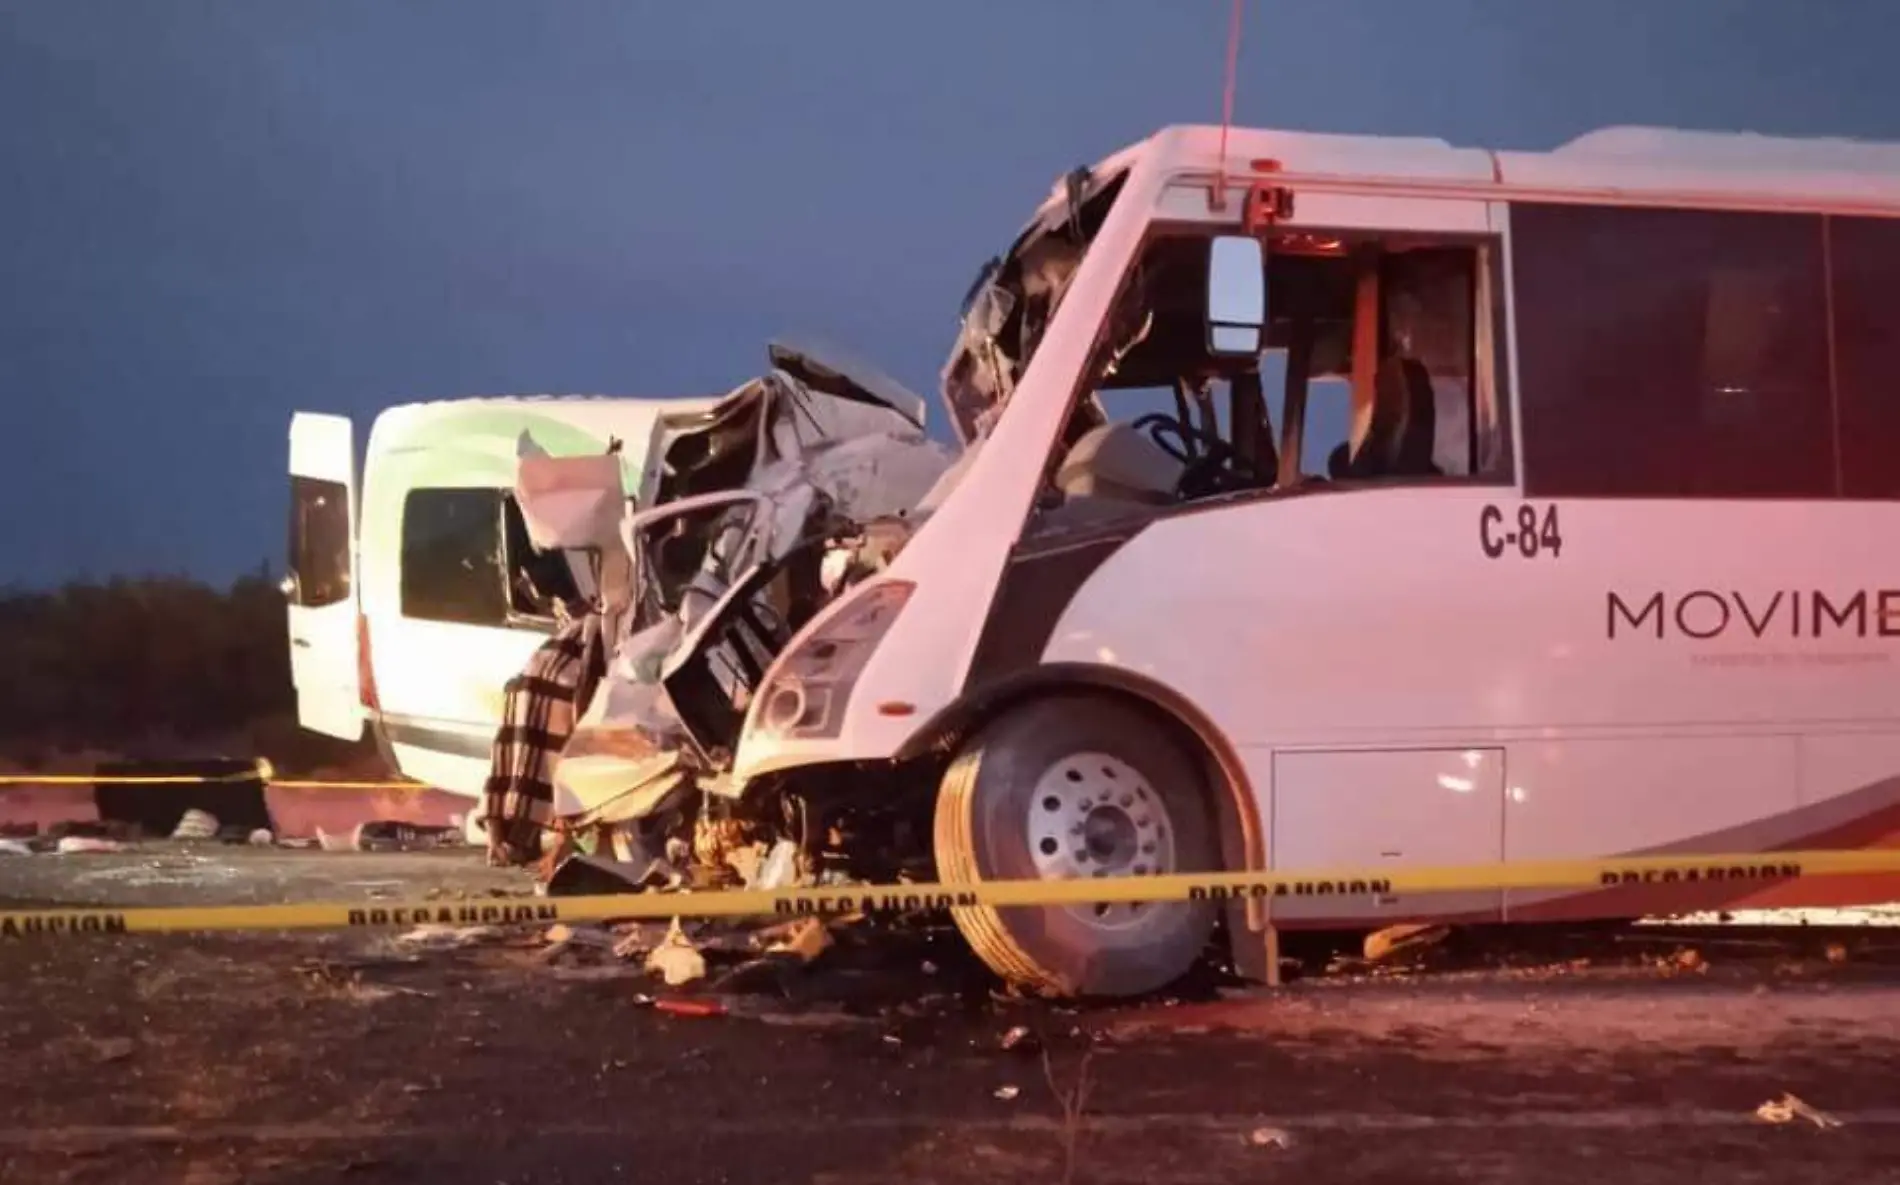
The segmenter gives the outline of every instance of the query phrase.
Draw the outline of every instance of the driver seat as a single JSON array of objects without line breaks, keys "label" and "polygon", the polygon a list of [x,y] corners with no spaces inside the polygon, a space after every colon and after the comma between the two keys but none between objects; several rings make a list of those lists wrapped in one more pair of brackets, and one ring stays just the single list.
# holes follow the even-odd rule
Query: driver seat
[{"label": "driver seat", "polygon": [[1441,472],[1431,459],[1436,437],[1436,395],[1425,366],[1414,358],[1395,356],[1385,358],[1376,375],[1372,413],[1365,437],[1354,451],[1344,444],[1335,449],[1329,461],[1329,472],[1337,479],[1437,476]]},{"label": "driver seat", "polygon": [[1175,491],[1186,466],[1127,421],[1097,425],[1083,434],[1065,455],[1056,470],[1054,484],[1067,498],[1090,497],[1162,505],[1178,501]]}]

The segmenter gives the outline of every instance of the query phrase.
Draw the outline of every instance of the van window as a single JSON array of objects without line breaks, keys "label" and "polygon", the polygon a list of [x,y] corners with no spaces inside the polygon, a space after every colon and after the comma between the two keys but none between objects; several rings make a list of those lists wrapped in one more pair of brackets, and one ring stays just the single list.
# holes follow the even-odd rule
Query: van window
[{"label": "van window", "polygon": [[1731,498],[1828,496],[1834,492],[1834,425],[1828,367],[1826,267],[1819,216],[1526,203],[1512,207],[1512,255],[1527,494]]},{"label": "van window", "polygon": [[1829,221],[1837,389],[1843,492],[1849,498],[1900,498],[1900,467],[1893,459],[1900,454],[1900,219],[1848,218],[1831,217]]},{"label": "van window", "polygon": [[347,488],[343,483],[292,475],[287,554],[292,580],[292,604],[307,608],[318,608],[339,603],[351,594],[351,536]]},{"label": "van window", "polygon": [[573,603],[579,597],[563,552],[537,553],[529,544],[525,524],[510,492],[490,488],[418,488],[406,494],[402,518],[401,611],[408,618],[488,626],[544,626],[554,618],[557,603]]}]

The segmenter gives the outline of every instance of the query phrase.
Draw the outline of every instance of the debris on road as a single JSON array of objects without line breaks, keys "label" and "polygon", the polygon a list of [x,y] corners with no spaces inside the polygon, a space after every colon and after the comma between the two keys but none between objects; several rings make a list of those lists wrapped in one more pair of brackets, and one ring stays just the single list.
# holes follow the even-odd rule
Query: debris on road
[{"label": "debris on road", "polygon": [[1027,1025],[1017,1025],[1008,1030],[1001,1039],[1000,1047],[1003,1051],[1027,1054],[1038,1052],[1042,1045]]},{"label": "debris on road", "polygon": [[173,840],[207,840],[215,838],[218,834],[220,826],[218,819],[202,809],[193,807],[185,809],[171,834]]},{"label": "debris on road", "polygon": [[45,829],[44,838],[53,844],[67,837],[79,837],[105,839],[128,843],[138,840],[141,836],[140,829],[136,825],[116,820],[63,820],[53,823]]},{"label": "debris on road", "polygon": [[656,944],[652,941],[649,928],[639,924],[634,924],[621,931],[612,948],[612,953],[616,959],[630,960],[649,951]]},{"label": "debris on road", "polygon": [[1258,1127],[1249,1134],[1249,1144],[1258,1147],[1275,1147],[1288,1150],[1293,1144],[1293,1136],[1284,1129],[1274,1127]]},{"label": "debris on road", "polygon": [[657,971],[669,986],[679,986],[704,977],[706,973],[706,959],[686,936],[676,917],[662,942],[647,957],[645,966],[648,971]]},{"label": "debris on road", "polygon": [[[611,931],[595,926],[571,926],[565,923],[558,923],[547,930],[542,937],[545,944],[535,957],[538,962],[552,965],[568,962],[570,956],[587,950],[603,956],[612,955],[622,959],[629,957],[619,953],[620,939]],[[588,968],[601,973],[593,977],[608,978],[627,973],[628,969],[611,964],[604,968]]]},{"label": "debris on road", "polygon": [[1843,1121],[1810,1105],[1791,1093],[1785,1093],[1780,1099],[1764,1102],[1755,1112],[1758,1118],[1768,1123],[1787,1124],[1798,1118],[1804,1118],[1824,1129],[1844,1126]]},{"label": "debris on road", "polygon": [[103,1064],[122,1061],[131,1057],[135,1048],[135,1042],[130,1038],[112,1038],[98,1039],[92,1042],[92,1049],[96,1061]]},{"label": "debris on road", "polygon": [[767,953],[790,953],[804,963],[810,963],[832,945],[833,939],[823,923],[818,918],[805,918],[792,923],[783,935],[772,941],[766,948]]},{"label": "debris on road", "polygon": [[420,925],[396,937],[395,941],[400,944],[421,946],[433,949],[454,949],[500,938],[501,932],[497,927],[485,925],[465,926],[461,927],[432,923]]},{"label": "debris on road", "polygon": [[993,1095],[996,1099],[1003,1101],[1012,1101],[1020,1096],[1020,1088],[1014,1085],[1005,1085],[996,1089]]},{"label": "debris on road", "polygon": [[660,867],[656,860],[642,868],[600,857],[576,852],[561,860],[544,882],[547,896],[596,896],[640,892],[656,879],[661,883],[671,883],[670,870]]},{"label": "debris on road", "polygon": [[1666,965],[1670,970],[1687,972],[1706,973],[1710,967],[1698,949],[1685,947],[1677,951]]},{"label": "debris on road", "polygon": [[557,980],[588,982],[644,978],[647,973],[641,968],[618,963],[594,964],[574,964],[562,962],[553,962],[548,973]]},{"label": "debris on road", "polygon": [[804,966],[797,956],[783,951],[772,951],[733,967],[721,974],[712,985],[712,990],[724,994],[764,993],[789,996],[793,975]]},{"label": "debris on road", "polygon": [[353,847],[361,851],[408,851],[467,846],[462,828],[450,825],[429,825],[393,820],[372,820],[359,824],[353,831]]},{"label": "debris on road", "polygon": [[546,931],[544,938],[551,945],[582,945],[603,948],[612,948],[615,944],[615,937],[605,930],[587,926],[577,927],[564,923],[557,923]]},{"label": "debris on road", "polygon": [[420,998],[433,998],[433,993],[419,989],[387,984],[367,984],[353,981],[344,987],[344,994],[349,998],[362,1003],[376,1002],[401,996]]},{"label": "debris on road", "polygon": [[114,853],[125,851],[127,845],[117,840],[81,835],[67,835],[58,839],[55,850],[61,854]]},{"label": "debris on road", "polygon": [[448,847],[467,846],[462,828],[455,826],[421,824],[394,820],[370,820],[359,824],[345,835],[331,835],[318,826],[316,833],[319,846],[326,851],[403,852]]},{"label": "debris on road", "polygon": [[1367,962],[1381,962],[1398,955],[1415,953],[1440,944],[1450,935],[1450,928],[1444,925],[1402,924],[1384,928],[1367,935],[1364,940],[1363,957]]}]

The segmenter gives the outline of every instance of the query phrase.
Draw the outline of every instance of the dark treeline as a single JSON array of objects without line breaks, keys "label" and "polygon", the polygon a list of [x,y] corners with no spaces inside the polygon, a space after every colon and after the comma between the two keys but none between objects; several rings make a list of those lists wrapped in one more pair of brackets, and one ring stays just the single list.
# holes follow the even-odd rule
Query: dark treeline
[{"label": "dark treeline", "polygon": [[221,589],[181,577],[149,577],[73,583],[51,591],[0,590],[0,758],[32,769],[84,750],[130,756],[262,755],[287,768],[359,761],[357,749],[303,733],[296,726],[283,597],[268,574],[259,572]]}]

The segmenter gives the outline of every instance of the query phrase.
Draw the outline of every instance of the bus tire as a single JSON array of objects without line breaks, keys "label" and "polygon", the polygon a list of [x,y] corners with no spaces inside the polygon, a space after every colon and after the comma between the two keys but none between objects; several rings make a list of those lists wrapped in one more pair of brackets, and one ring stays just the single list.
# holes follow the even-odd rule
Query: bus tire
[{"label": "bus tire", "polygon": [[[1134,706],[1101,696],[1067,695],[1033,701],[986,724],[962,746],[941,782],[935,811],[934,844],[940,879],[949,885],[987,880],[1144,875],[1216,870],[1220,862],[1199,768],[1162,725]],[[1189,970],[1207,946],[1217,914],[1213,903],[1181,902],[954,908],[956,925],[981,959],[1004,980],[1052,996],[1130,996],[1162,988]]]}]

